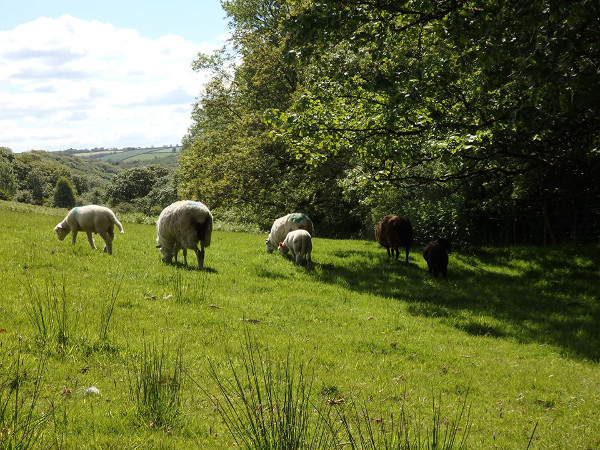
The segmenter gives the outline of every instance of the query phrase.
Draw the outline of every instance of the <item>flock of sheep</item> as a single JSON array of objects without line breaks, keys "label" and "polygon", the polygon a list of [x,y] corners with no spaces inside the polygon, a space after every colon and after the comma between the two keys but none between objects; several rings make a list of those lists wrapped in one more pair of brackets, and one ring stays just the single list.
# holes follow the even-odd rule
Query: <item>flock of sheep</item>
[{"label": "flock of sheep", "polygon": [[[210,246],[213,223],[213,218],[209,209],[201,202],[185,200],[175,202],[163,209],[157,221],[157,247],[161,252],[163,261],[171,263],[174,257],[176,263],[179,250],[183,250],[184,261],[187,266],[187,250],[192,249],[196,253],[199,270],[203,268],[206,247]],[[293,213],[276,219],[265,242],[267,252],[271,253],[277,249],[283,256],[290,252],[296,264],[305,263],[311,266],[312,238],[314,227],[309,217],[302,213]],[[61,242],[71,231],[73,244],[75,244],[78,231],[86,232],[91,248],[96,249],[93,239],[92,233],[100,234],[105,243],[104,251],[111,254],[115,225],[123,234],[123,228],[113,211],[106,207],[95,205],[74,207],[54,229]],[[387,249],[388,256],[399,258],[399,248],[404,247],[408,264],[409,251],[413,241],[413,228],[409,219],[397,216],[385,215],[375,228],[375,238],[378,243]],[[428,243],[423,252],[423,256],[427,263],[429,272],[435,277],[439,274],[447,275],[449,240],[440,238]]]}]

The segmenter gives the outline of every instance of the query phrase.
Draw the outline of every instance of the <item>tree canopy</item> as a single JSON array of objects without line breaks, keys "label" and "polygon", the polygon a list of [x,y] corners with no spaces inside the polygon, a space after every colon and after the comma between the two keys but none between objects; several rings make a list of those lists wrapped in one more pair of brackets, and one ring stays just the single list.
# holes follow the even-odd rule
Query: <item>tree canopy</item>
[{"label": "tree canopy", "polygon": [[[585,233],[596,233],[600,208],[600,90],[600,8],[596,2],[551,0],[463,1],[329,0],[325,1],[235,0],[223,2],[233,27],[232,47],[238,59],[226,59],[227,51],[198,58],[196,68],[211,67],[214,75],[193,112],[194,125],[187,138],[182,173],[186,190],[220,204],[248,204],[245,197],[273,205],[256,214],[272,215],[273,210],[291,205],[280,200],[287,195],[308,212],[325,213],[331,205],[342,205],[368,229],[379,214],[390,212],[416,217],[420,228],[428,233],[462,234],[465,240],[486,239],[501,228],[511,242],[574,237],[583,228]],[[294,183],[299,172],[307,180],[304,199],[297,198]],[[329,200],[318,206],[315,200],[319,196]],[[315,187],[323,179],[327,186]]]},{"label": "tree canopy", "polygon": [[74,207],[76,203],[76,197],[75,190],[72,183],[67,177],[62,177],[58,179],[54,192],[53,201],[53,206],[57,207],[70,208]]}]

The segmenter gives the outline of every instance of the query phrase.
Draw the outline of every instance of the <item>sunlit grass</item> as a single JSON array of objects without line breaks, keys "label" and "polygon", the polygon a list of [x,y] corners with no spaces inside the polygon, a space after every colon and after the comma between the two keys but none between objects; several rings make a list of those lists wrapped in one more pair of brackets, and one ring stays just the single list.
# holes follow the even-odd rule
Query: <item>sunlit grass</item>
[{"label": "sunlit grass", "polygon": [[[556,443],[568,443],[568,448],[596,448],[600,446],[600,319],[599,246],[490,249],[451,253],[448,278],[431,279],[417,247],[412,252],[409,266],[389,261],[384,250],[370,241],[314,239],[313,268],[298,267],[278,255],[264,253],[264,235],[216,230],[202,271],[162,263],[155,245],[155,227],[142,220],[135,223],[122,220],[126,233],[115,238],[113,256],[91,249],[82,235],[75,246],[57,240],[53,228],[67,211],[27,207],[0,201],[0,369],[14,365],[17,347],[28,361],[35,361],[43,348],[33,306],[39,305],[46,324],[45,365],[34,416],[54,418],[44,422],[39,441],[64,447],[105,448],[230,448],[235,442],[210,397],[220,393],[211,380],[211,364],[222,381],[232,381],[228,363],[239,373],[243,366],[244,327],[258,347],[267,349],[274,360],[284,361],[289,352],[292,367],[311,367],[311,403],[316,407],[357,404],[360,416],[368,415],[374,427],[403,409],[410,418],[432,419],[432,401],[441,398],[440,422],[451,421],[468,390],[470,448],[526,448],[537,423],[530,448],[555,448]],[[176,421],[168,426],[150,426],[152,419],[139,420],[137,399],[131,395],[130,371],[145,350],[159,342],[169,349],[181,349],[181,372],[195,380],[181,391]],[[164,354],[167,380],[176,366],[176,350]],[[36,364],[28,365],[28,389],[32,389]],[[97,395],[86,394],[92,385],[100,391]]]}]

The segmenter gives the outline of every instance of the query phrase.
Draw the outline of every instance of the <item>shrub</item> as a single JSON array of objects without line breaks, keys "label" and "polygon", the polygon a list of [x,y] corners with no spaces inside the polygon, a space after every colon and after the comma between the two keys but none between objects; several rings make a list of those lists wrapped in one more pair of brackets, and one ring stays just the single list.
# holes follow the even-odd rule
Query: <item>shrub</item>
[{"label": "shrub", "polygon": [[75,206],[76,202],[76,197],[74,188],[70,180],[65,177],[59,178],[55,187],[53,201],[53,206],[58,207],[71,208]]}]

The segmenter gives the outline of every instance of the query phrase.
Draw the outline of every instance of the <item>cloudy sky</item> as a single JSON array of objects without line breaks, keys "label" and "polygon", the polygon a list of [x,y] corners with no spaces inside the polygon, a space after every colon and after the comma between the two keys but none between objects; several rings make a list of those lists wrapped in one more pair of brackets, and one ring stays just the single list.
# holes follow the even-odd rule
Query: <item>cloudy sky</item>
[{"label": "cloudy sky", "polygon": [[125,1],[107,0],[92,2],[77,0],[30,0],[21,2],[10,2],[3,7],[0,16],[0,146],[19,152],[35,149],[46,150],[77,149],[101,147],[110,148],[154,146],[179,144],[191,122],[190,117],[191,107],[206,80],[206,74],[193,72],[190,66],[199,52],[209,52],[220,47],[227,36],[227,20],[218,0]]}]

